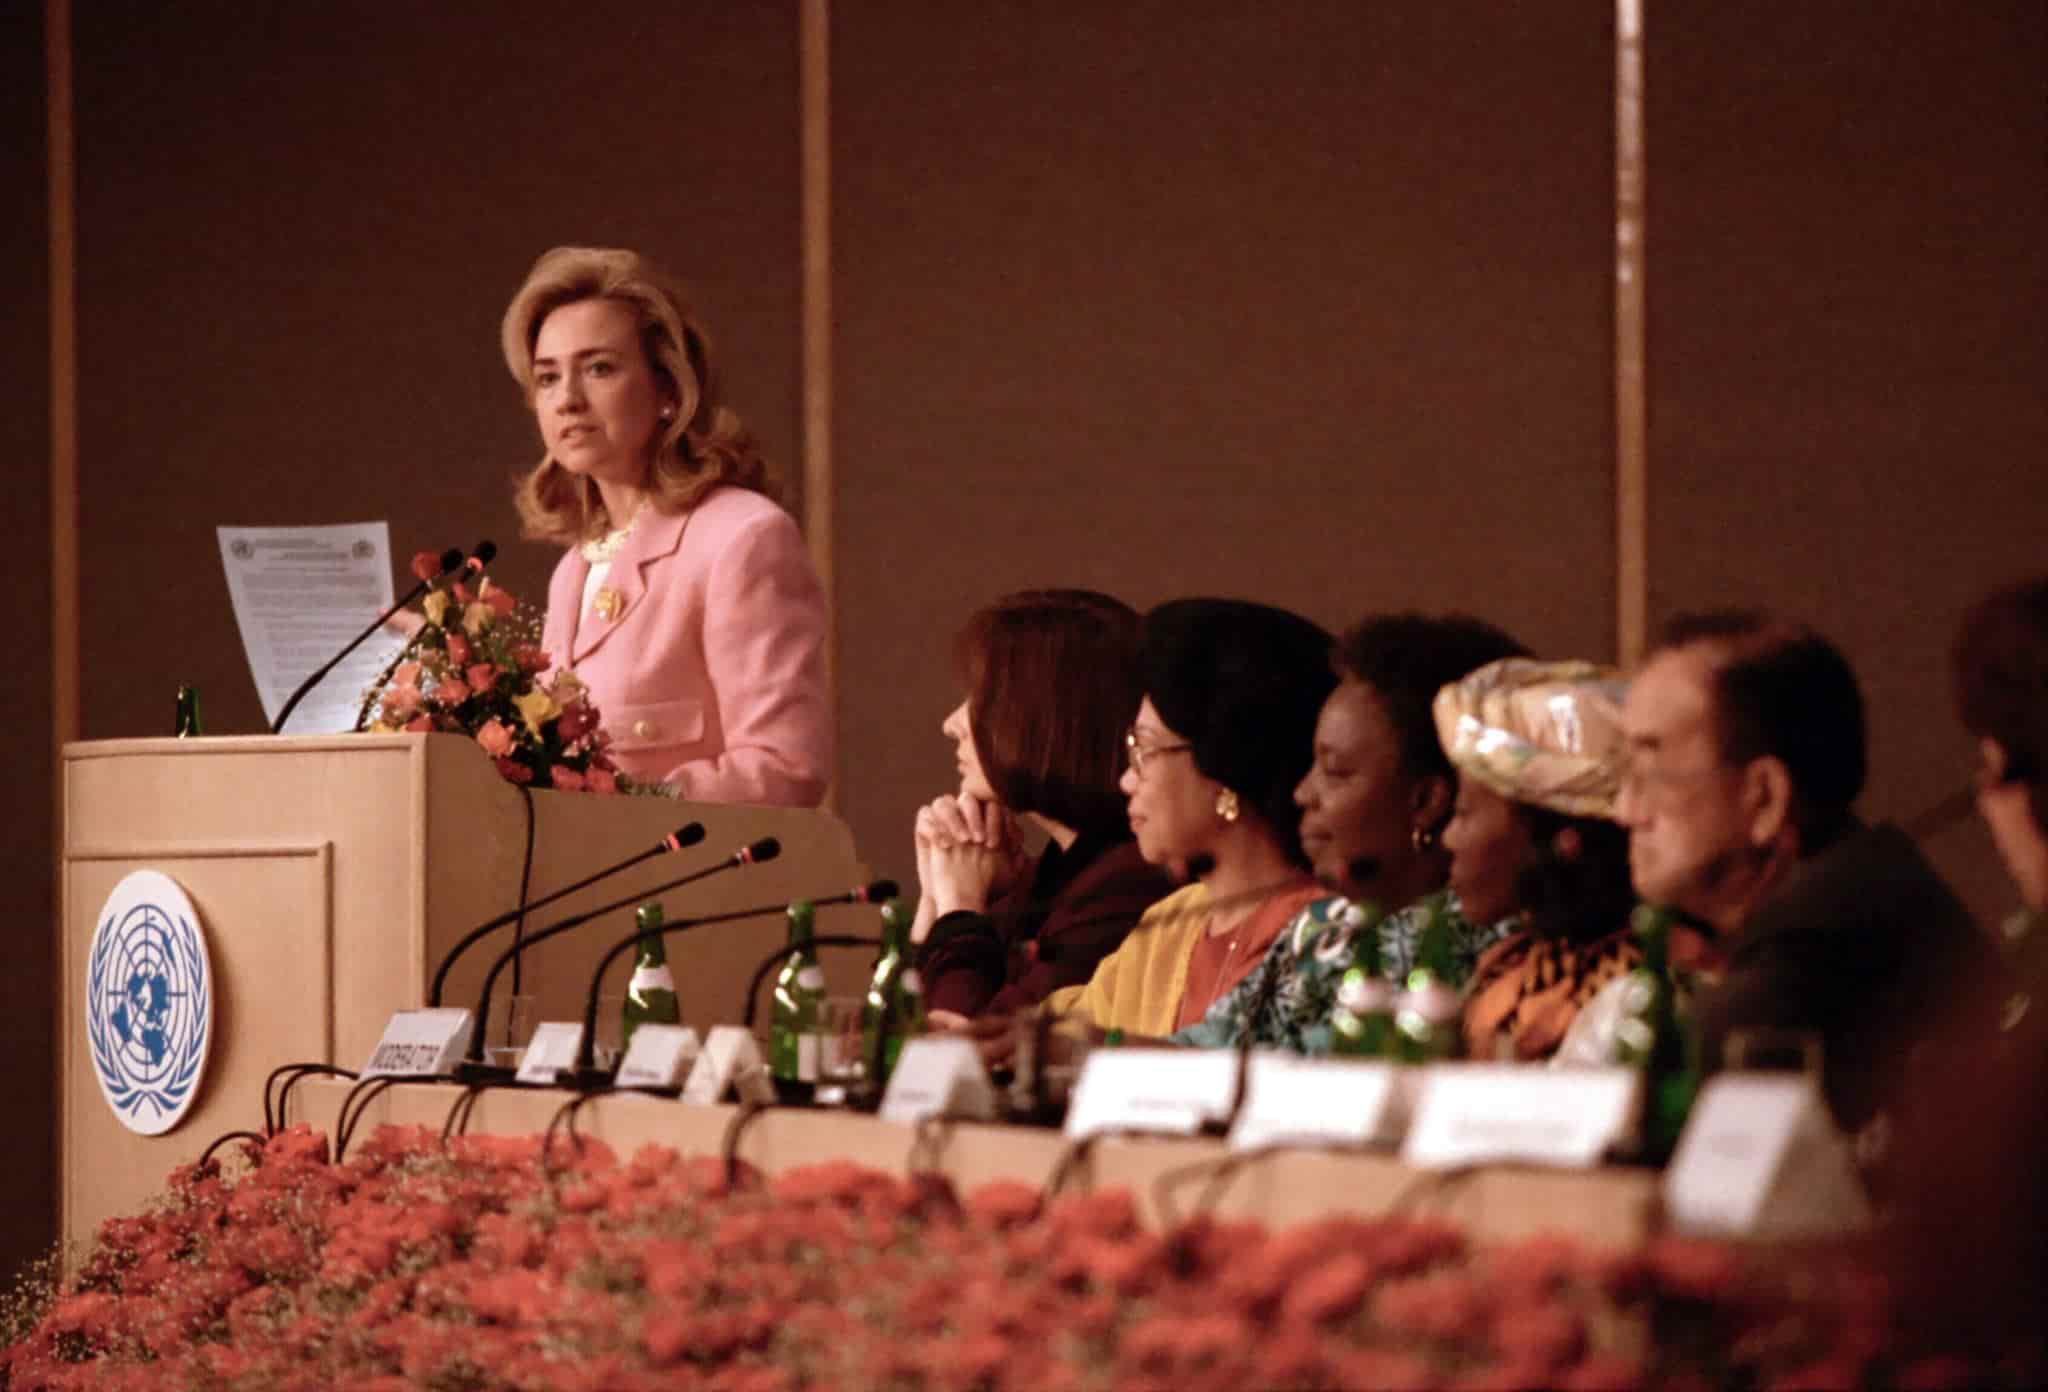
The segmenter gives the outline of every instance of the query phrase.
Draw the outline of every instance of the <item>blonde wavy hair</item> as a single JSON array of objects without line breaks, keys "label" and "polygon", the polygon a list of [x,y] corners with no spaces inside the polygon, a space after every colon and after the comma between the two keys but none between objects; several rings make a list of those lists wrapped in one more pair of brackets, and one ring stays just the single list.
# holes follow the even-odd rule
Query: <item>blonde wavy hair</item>
[{"label": "blonde wavy hair", "polygon": [[[778,498],[779,491],[754,436],[722,398],[712,365],[709,338],[692,316],[680,287],[658,268],[631,250],[559,246],[540,256],[505,313],[500,337],[506,363],[531,410],[533,349],[542,323],[556,308],[587,300],[605,298],[634,310],[648,362],[678,407],[657,438],[648,486],[651,504],[663,512],[684,511],[714,487],[728,483]],[[568,545],[600,534],[610,522],[593,482],[566,469],[550,454],[520,479],[514,496],[526,537]]]}]

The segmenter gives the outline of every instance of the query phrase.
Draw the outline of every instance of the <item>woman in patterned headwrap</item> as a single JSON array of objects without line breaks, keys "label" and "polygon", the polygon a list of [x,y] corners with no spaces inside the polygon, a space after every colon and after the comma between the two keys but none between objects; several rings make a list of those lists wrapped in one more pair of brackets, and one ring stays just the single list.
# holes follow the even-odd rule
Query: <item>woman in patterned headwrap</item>
[{"label": "woman in patterned headwrap", "polygon": [[1438,734],[1459,776],[1457,800],[1443,839],[1452,856],[1450,882],[1469,918],[1479,923],[1512,916],[1521,926],[1478,958],[1470,983],[1463,1021],[1466,1050],[1474,1058],[1542,1059],[1555,1052],[1579,1011],[1605,984],[1636,966],[1641,955],[1627,924],[1633,903],[1626,831],[1613,821],[1622,684],[1615,674],[1588,664],[1509,659],[1481,669],[1440,691],[1435,707]]}]

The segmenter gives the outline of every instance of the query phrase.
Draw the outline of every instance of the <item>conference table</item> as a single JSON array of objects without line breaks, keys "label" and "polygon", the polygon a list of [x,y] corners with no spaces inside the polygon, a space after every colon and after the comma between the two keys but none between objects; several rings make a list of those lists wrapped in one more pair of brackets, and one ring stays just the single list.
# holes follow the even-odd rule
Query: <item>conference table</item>
[{"label": "conference table", "polygon": [[[1130,1189],[1147,1221],[1163,1227],[1213,1196],[1206,1209],[1217,1217],[1283,1226],[1337,1214],[1435,1216],[1453,1219],[1477,1242],[1508,1242],[1547,1232],[1563,1232],[1596,1247],[1633,1247],[1658,1230],[1658,1171],[1624,1165],[1575,1170],[1500,1165],[1453,1171],[1417,1170],[1384,1150],[1294,1149],[1245,1153],[1237,1163],[1221,1137],[1101,1137],[1077,1157],[1065,1137],[1053,1128],[949,1121],[915,1127],[844,1109],[777,1106],[745,1115],[733,1154],[768,1175],[826,1160],[844,1160],[897,1175],[918,1171],[940,1173],[962,1192],[998,1179],[1044,1187],[1064,1166],[1066,1190]],[[574,1112],[576,1132],[609,1145],[622,1161],[643,1145],[667,1146],[686,1156],[721,1156],[741,1105],[695,1105],[657,1094],[618,1091],[593,1095]],[[545,1133],[556,1122],[556,1145],[570,1144],[556,1116],[579,1096],[571,1090],[536,1088],[485,1089],[475,1098],[465,1130],[470,1134],[525,1135]],[[381,1124],[427,1128],[439,1133],[466,1089],[447,1083],[405,1083],[367,1096],[350,1143],[354,1148]],[[293,1089],[286,1121],[305,1122],[333,1139],[351,1083],[310,1078]]]}]

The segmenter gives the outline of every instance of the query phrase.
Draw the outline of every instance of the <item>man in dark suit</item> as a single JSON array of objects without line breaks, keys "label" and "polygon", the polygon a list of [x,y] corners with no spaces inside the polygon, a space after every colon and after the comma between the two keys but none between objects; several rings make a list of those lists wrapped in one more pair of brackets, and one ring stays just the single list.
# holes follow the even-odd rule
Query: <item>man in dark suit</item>
[{"label": "man in dark suit", "polygon": [[1825,1092],[1837,1120],[1847,1132],[1862,1129],[1900,1092],[1913,1050],[1953,995],[1993,970],[1991,946],[1909,838],[1892,825],[1866,827],[1852,813],[1866,773],[1863,705],[1854,674],[1833,644],[1805,628],[1753,612],[1684,615],[1670,623],[1631,686],[1624,713],[1627,760],[1618,812],[1630,831],[1632,879],[1644,899],[1674,908],[1708,938],[1706,983],[1694,999],[1704,1067],[1721,1067],[1732,1034],[1798,1036],[1820,1044]]}]

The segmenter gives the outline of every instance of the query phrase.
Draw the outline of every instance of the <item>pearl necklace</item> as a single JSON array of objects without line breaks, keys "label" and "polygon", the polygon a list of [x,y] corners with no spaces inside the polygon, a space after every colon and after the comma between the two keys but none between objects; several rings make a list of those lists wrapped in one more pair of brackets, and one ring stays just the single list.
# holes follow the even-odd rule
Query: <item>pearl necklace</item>
[{"label": "pearl necklace", "polygon": [[610,561],[624,548],[639,517],[645,506],[644,498],[625,525],[611,530],[599,538],[580,543],[580,553],[585,562],[593,564]]}]

